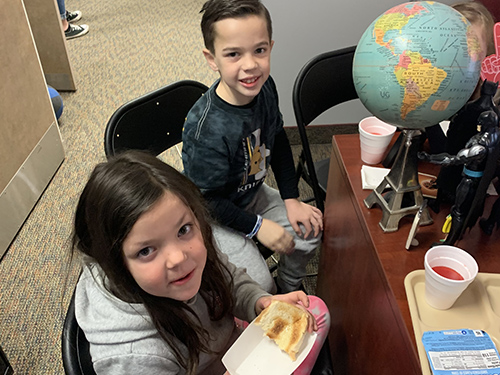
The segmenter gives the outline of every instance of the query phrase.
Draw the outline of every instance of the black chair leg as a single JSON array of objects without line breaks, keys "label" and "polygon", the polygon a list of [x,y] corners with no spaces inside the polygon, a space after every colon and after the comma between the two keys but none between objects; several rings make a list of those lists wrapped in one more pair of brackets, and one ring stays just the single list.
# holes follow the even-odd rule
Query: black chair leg
[{"label": "black chair leg", "polygon": [[0,374],[5,375],[13,375],[14,373],[13,369],[10,364],[6,356],[1,347],[0,348]]},{"label": "black chair leg", "polygon": [[315,364],[311,372],[311,375],[333,375],[333,365],[330,351],[329,342],[327,337],[321,349]]}]

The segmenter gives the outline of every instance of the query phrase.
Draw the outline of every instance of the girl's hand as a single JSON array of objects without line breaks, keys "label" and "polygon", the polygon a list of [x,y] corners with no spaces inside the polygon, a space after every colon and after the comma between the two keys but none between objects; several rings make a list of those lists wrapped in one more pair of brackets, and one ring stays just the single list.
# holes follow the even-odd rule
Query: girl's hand
[{"label": "girl's hand", "polygon": [[260,314],[266,307],[270,305],[273,300],[277,300],[289,303],[293,305],[297,306],[306,312],[308,316],[308,326],[307,331],[310,333],[318,329],[316,320],[313,316],[307,309],[309,306],[309,300],[306,294],[302,291],[296,291],[285,294],[269,296],[262,297],[257,300],[255,308],[257,314]]}]

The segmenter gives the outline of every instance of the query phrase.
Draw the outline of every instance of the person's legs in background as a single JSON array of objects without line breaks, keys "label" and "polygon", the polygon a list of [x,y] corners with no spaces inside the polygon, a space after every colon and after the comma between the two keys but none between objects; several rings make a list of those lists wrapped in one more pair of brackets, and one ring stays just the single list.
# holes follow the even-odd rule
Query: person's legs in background
[{"label": "person's legs in background", "polygon": [[65,0],[57,0],[60,15],[63,29],[65,34],[66,39],[72,39],[87,34],[89,30],[89,25],[75,25],[69,23],[77,21],[81,18],[81,11],[70,12],[66,10],[65,4]]}]

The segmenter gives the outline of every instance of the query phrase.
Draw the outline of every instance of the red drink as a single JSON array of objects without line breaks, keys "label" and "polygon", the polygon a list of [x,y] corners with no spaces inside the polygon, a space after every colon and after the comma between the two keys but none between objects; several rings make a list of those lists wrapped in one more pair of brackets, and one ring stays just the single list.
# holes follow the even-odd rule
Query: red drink
[{"label": "red drink", "polygon": [[432,270],[436,272],[438,274],[446,278],[453,280],[464,280],[464,278],[461,274],[449,267],[443,266],[435,266],[437,267],[432,267]]},{"label": "red drink", "polygon": [[375,135],[383,135],[380,133],[374,132],[370,132],[370,134]]}]

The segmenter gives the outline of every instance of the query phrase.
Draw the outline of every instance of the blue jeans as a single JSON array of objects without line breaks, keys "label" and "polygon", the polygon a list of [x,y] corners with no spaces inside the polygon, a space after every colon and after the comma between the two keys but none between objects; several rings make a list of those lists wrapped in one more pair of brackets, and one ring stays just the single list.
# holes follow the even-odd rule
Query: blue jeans
[{"label": "blue jeans", "polygon": [[58,8],[59,6],[59,11],[61,19],[62,20],[66,19],[66,15],[65,0],[57,0]]}]

